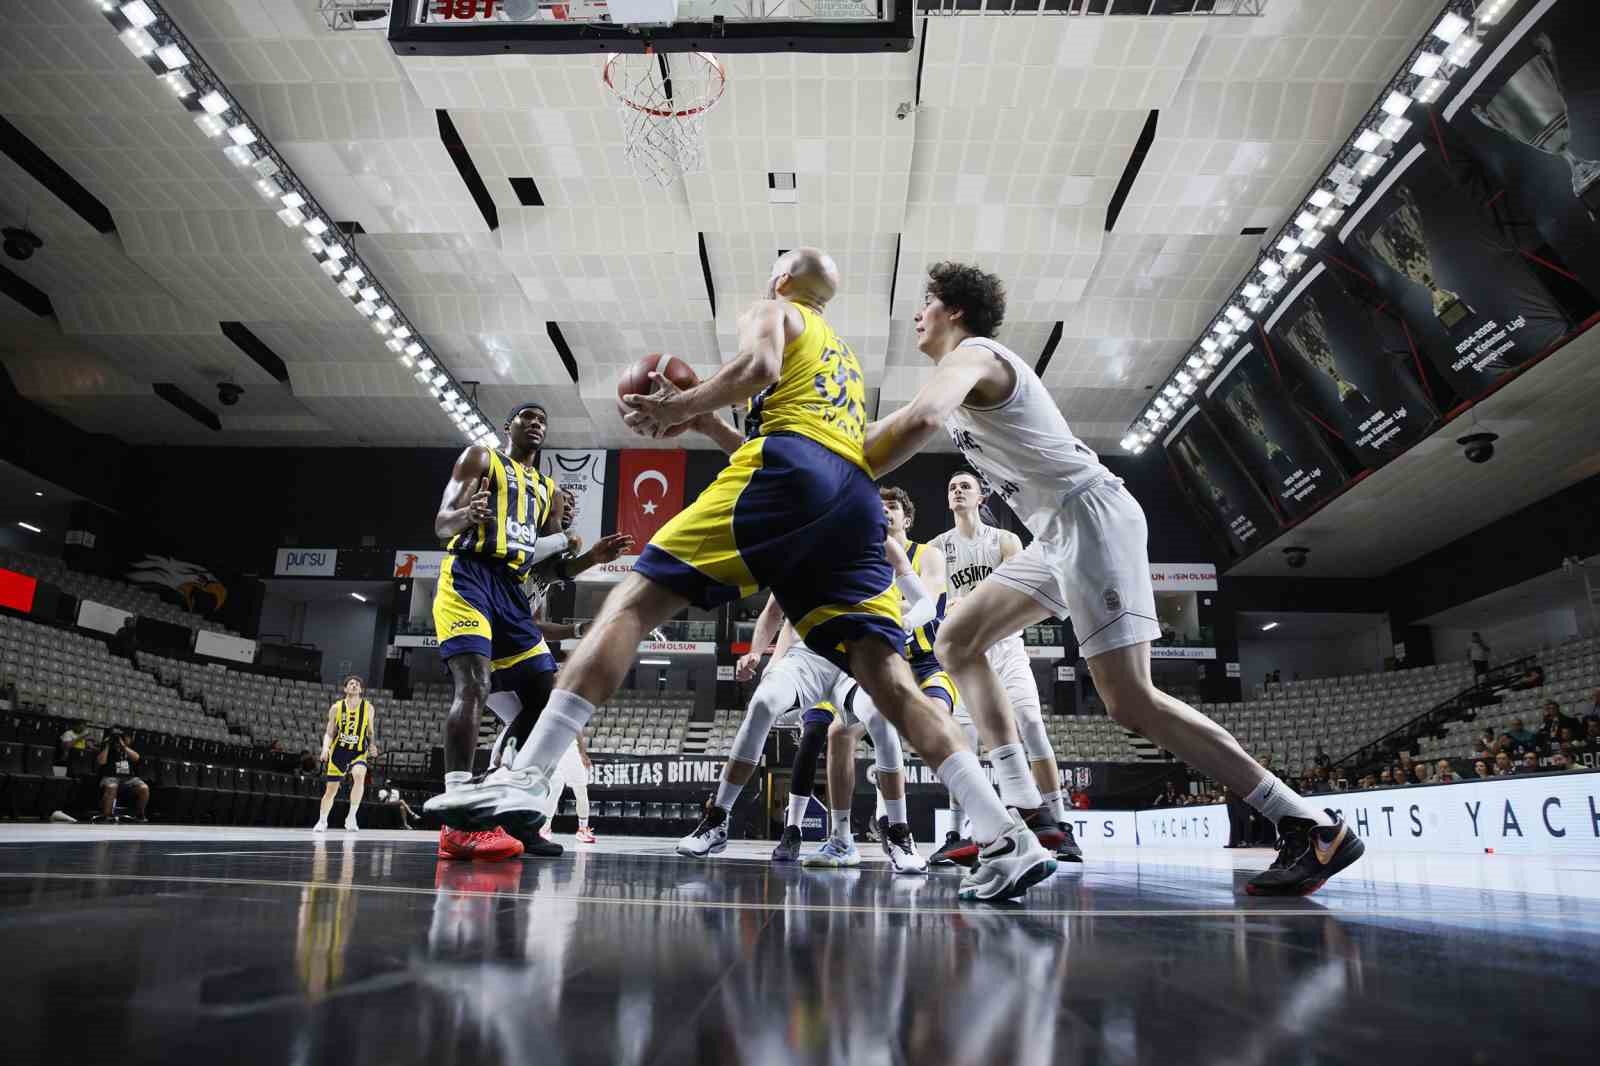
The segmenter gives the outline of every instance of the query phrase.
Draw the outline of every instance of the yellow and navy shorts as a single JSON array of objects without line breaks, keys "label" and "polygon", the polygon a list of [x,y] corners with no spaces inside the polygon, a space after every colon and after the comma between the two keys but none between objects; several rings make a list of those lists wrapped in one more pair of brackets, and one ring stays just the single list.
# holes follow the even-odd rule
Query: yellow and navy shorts
[{"label": "yellow and navy shorts", "polygon": [[911,661],[912,671],[924,693],[943,703],[953,712],[959,697],[954,681],[932,655],[915,657]]},{"label": "yellow and navy shorts", "polygon": [[441,657],[446,660],[460,654],[477,654],[489,658],[494,672],[555,671],[556,663],[534,619],[522,588],[505,565],[464,555],[447,555],[441,565],[439,582],[433,604],[433,616]]},{"label": "yellow and navy shorts", "polygon": [[706,609],[770,588],[806,645],[841,668],[846,667],[845,642],[868,636],[878,636],[899,650],[906,640],[900,625],[900,599],[884,549],[886,527],[878,489],[860,467],[811,439],[792,433],[775,433],[748,441],[732,455],[729,464],[697,499],[660,529],[633,567],[638,573]]},{"label": "yellow and navy shorts", "polygon": [[357,765],[367,766],[367,751],[364,747],[359,749],[342,744],[335,744],[331,751],[325,770],[325,781],[340,781]]}]

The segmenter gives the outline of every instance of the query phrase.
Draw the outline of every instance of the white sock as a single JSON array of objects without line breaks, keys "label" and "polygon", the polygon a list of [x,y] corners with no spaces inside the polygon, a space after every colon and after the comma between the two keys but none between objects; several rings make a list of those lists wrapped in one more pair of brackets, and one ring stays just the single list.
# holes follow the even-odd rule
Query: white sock
[{"label": "white sock", "polygon": [[990,750],[991,763],[995,769],[1001,798],[1005,805],[1021,809],[1032,809],[1041,807],[1043,803],[1024,750],[1021,744],[1008,744]]},{"label": "white sock", "polygon": [[787,814],[785,826],[801,827],[804,815],[809,805],[811,797],[790,794]]},{"label": "white sock", "polygon": [[527,741],[516,754],[515,769],[520,771],[536,768],[547,777],[551,775],[562,757],[574,743],[595,712],[593,705],[574,693],[557,688],[551,694],[545,708]]},{"label": "white sock", "polygon": [[831,811],[831,836],[846,843],[851,843],[850,826],[850,817],[851,813],[849,809]]},{"label": "white sock", "polygon": [[876,804],[874,815],[874,820],[888,815],[888,809],[886,805],[886,801],[881,791],[875,789]]},{"label": "white sock", "polygon": [[467,771],[451,771],[444,774],[445,793],[454,792],[470,783],[473,774]]},{"label": "white sock", "polygon": [[1285,816],[1292,816],[1308,820],[1320,825],[1332,825],[1333,821],[1326,811],[1310,803],[1293,792],[1282,780],[1268,772],[1257,786],[1245,798],[1245,802],[1257,810],[1265,817],[1275,824]]},{"label": "white sock", "polygon": [[1067,820],[1063,791],[1057,791],[1045,794],[1041,797],[1045,806],[1047,806],[1053,819],[1058,822],[1063,822]]},{"label": "white sock", "polygon": [[882,799],[889,823],[893,825],[908,823],[907,805],[904,796],[896,800]]},{"label": "white sock", "polygon": [[947,758],[937,769],[937,774],[952,795],[960,797],[962,807],[972,826],[973,839],[978,843],[986,845],[1005,832],[1010,823],[1010,817],[1005,806],[995,794],[976,756],[969,751],[958,751]]},{"label": "white sock", "polygon": [[740,784],[735,784],[725,781],[721,781],[718,786],[714,802],[715,806],[731,813],[734,805],[741,794],[744,786]]}]

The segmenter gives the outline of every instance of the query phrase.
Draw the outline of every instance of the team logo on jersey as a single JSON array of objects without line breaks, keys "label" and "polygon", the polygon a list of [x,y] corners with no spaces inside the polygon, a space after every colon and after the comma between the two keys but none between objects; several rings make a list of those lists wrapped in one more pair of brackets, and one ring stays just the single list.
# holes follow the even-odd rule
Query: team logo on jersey
[{"label": "team logo on jersey", "polygon": [[1117,589],[1109,588],[1104,591],[1104,602],[1108,611],[1116,612],[1121,610],[1121,601]]},{"label": "team logo on jersey", "polygon": [[953,443],[957,449],[963,452],[976,452],[981,450],[973,435],[970,431],[962,429],[950,429],[950,435]]}]

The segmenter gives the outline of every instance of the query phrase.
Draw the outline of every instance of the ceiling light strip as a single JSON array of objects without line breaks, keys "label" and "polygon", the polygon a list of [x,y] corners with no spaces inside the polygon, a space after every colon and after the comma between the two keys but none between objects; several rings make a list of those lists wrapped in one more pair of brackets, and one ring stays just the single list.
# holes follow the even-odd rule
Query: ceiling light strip
[{"label": "ceiling light strip", "polygon": [[[1183,404],[1171,402],[1174,389],[1180,401],[1198,380],[1207,379],[1251,323],[1245,312],[1261,320],[1288,288],[1289,276],[1303,269],[1308,261],[1304,248],[1315,248],[1362,197],[1364,187],[1390,163],[1395,145],[1412,127],[1415,106],[1438,100],[1450,83],[1481,54],[1484,28],[1498,23],[1517,4],[1515,0],[1450,0],[1420,42],[1411,51],[1290,220],[1263,243],[1262,259],[1251,268],[1203,331],[1194,348],[1185,354],[1121,439],[1123,449],[1137,455],[1145,449],[1150,433],[1160,433],[1178,414]],[[1380,183],[1369,202],[1388,184]]]},{"label": "ceiling light strip", "polygon": [[124,44],[163,81],[207,136],[222,143],[219,150],[248,177],[265,204],[285,226],[305,232],[302,244],[333,283],[408,371],[427,358],[428,374],[415,374],[468,441],[490,447],[501,446],[490,421],[463,394],[450,372],[356,252],[352,235],[344,235],[223,83],[156,0],[100,1],[102,11]]}]

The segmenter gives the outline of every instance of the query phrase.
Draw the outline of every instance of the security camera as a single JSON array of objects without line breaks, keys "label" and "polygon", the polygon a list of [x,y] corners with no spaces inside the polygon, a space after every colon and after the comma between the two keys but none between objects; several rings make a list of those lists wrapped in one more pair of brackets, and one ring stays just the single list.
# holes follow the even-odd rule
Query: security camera
[{"label": "security camera", "polygon": [[23,261],[29,259],[35,251],[43,247],[44,243],[41,237],[26,229],[13,227],[0,228],[0,237],[3,237],[3,249],[6,255],[14,260]]},{"label": "security camera", "polygon": [[1488,462],[1494,455],[1494,443],[1498,438],[1497,434],[1486,432],[1481,432],[1468,435],[1458,439],[1457,443],[1463,447],[1465,456],[1469,462],[1480,464]]},{"label": "security camera", "polygon": [[242,387],[230,382],[223,382],[218,385],[218,401],[225,406],[232,406],[237,404],[244,391]]},{"label": "security camera", "polygon": [[912,114],[915,109],[912,103],[908,101],[901,102],[896,110],[896,117],[900,120],[904,120]]},{"label": "security camera", "polygon": [[1310,549],[1304,547],[1293,546],[1282,549],[1287,565],[1291,568],[1298,569],[1303,568],[1308,564]]}]

